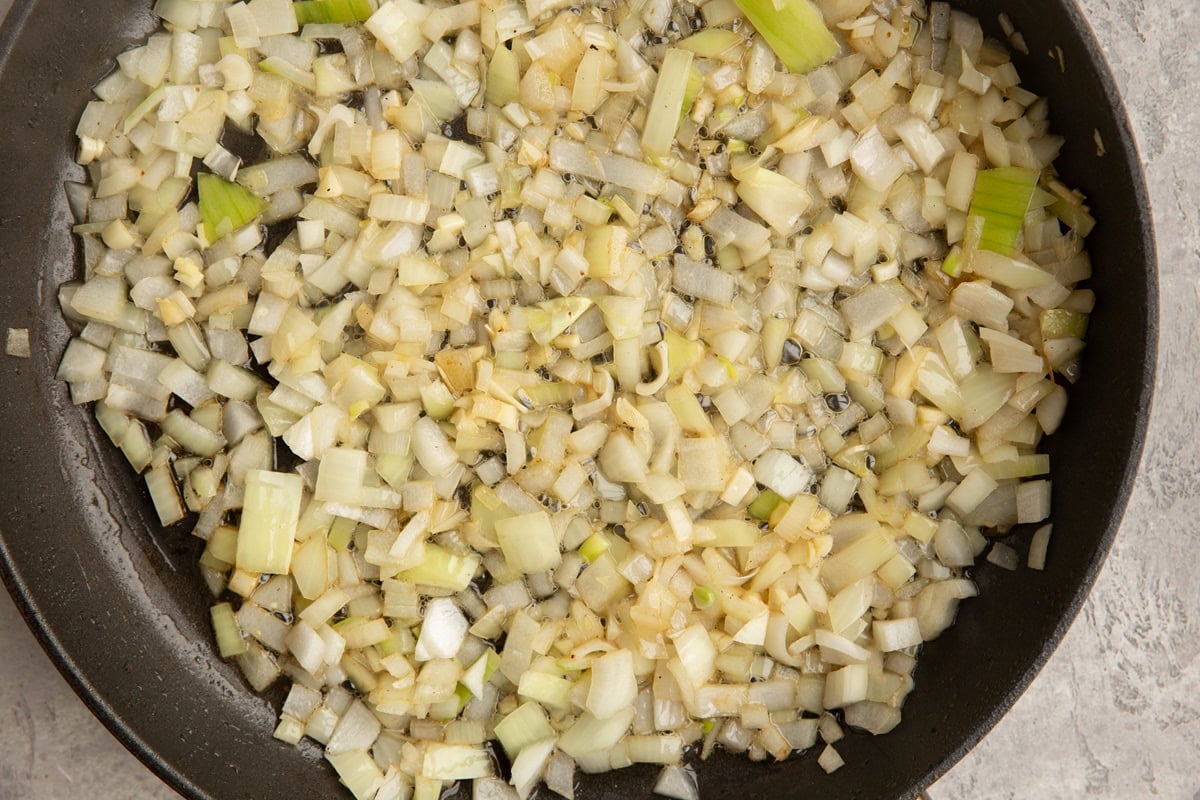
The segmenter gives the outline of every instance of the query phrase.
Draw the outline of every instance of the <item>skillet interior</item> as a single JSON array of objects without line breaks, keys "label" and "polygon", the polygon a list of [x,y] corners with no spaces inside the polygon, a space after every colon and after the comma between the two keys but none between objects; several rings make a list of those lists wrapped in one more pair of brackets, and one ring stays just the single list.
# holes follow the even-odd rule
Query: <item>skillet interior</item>
[{"label": "skillet interior", "polygon": [[[5,495],[0,510],[0,552],[5,581],[41,641],[81,697],[122,742],[183,795],[196,798],[323,798],[339,796],[335,778],[313,747],[293,748],[270,739],[275,711],[216,656],[209,629],[205,590],[194,566],[200,545],[182,529],[160,531],[144,490],[86,412],[73,408],[52,375],[69,334],[57,310],[55,287],[75,274],[75,252],[62,182],[82,174],[72,162],[72,131],[93,84],[111,68],[114,56],[142,38],[154,26],[146,0],[96,0],[81,4],[17,0],[0,36],[0,326],[30,328],[35,350],[30,360],[0,359],[0,427],[5,445],[0,469]],[[1010,707],[1064,634],[1103,561],[1124,509],[1142,446],[1150,401],[1157,322],[1153,237],[1141,170],[1123,108],[1089,29],[1071,0],[965,0],[957,5],[982,16],[989,33],[998,34],[994,16],[1004,10],[1024,33],[1032,55],[1015,59],[1027,86],[1051,97],[1054,128],[1069,139],[1059,165],[1069,184],[1085,190],[1101,223],[1089,241],[1097,273],[1090,285],[1101,298],[1090,328],[1083,376],[1065,425],[1050,444],[1055,469],[1054,538],[1047,572],[977,570],[982,596],[965,604],[960,623],[924,651],[901,727],[884,738],[852,735],[838,746],[849,766],[830,777],[820,772],[812,755],[769,767],[718,755],[699,771],[704,798],[796,796],[815,789],[825,798],[910,798],[960,758]],[[581,781],[582,799],[648,796],[655,769],[634,768]],[[1092,132],[1098,131],[1109,153],[1098,157]],[[1061,46],[1066,71],[1046,54]],[[1023,556],[1028,534],[1014,539]]]}]

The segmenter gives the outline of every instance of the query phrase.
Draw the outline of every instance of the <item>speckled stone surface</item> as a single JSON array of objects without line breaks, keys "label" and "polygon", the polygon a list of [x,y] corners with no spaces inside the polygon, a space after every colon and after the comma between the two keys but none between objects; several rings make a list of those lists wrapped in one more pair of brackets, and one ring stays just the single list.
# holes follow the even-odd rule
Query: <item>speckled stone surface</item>
[{"label": "speckled stone surface", "polygon": [[[1194,550],[1200,509],[1200,234],[1200,109],[1193,90],[1200,67],[1200,0],[1080,0],[1109,59],[1133,121],[1146,166],[1158,234],[1162,295],[1159,385],[1141,474],[1114,550],[1084,610],[1048,666],[994,732],[927,793],[932,800],[1066,800],[1070,798],[1200,800],[1200,575]],[[176,796],[122,748],[91,715],[56,672],[6,597],[0,600],[0,800],[54,800],[82,796],[95,800],[146,800]],[[11,1],[0,0],[0,18]]]}]

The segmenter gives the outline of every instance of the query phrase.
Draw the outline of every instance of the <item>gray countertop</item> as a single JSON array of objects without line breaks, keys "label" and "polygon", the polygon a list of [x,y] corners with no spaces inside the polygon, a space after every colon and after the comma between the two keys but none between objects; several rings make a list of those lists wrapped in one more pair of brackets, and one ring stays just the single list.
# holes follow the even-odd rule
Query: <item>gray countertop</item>
[{"label": "gray countertop", "polygon": [[[1200,800],[1200,570],[1196,570],[1195,524],[1200,515],[1200,410],[1194,387],[1200,375],[1200,288],[1200,104],[1191,93],[1200,67],[1200,4],[1195,0],[1079,0],[1104,48],[1128,107],[1144,158],[1157,227],[1162,297],[1158,388],[1142,470],[1116,544],[1091,597],[1056,654],[1015,707],[978,747],[927,793],[932,800],[1027,798],[1071,798]],[[143,800],[176,796],[114,740],[68,688],[6,597],[0,600],[0,799],[55,800],[85,794],[93,800]],[[12,0],[0,0],[1,18]]]}]

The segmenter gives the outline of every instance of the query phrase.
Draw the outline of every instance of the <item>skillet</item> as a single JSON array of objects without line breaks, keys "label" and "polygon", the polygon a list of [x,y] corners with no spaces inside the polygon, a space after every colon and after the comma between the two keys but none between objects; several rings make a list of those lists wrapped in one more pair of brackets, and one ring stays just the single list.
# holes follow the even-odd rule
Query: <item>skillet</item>
[{"label": "skillet", "polygon": [[[232,665],[219,661],[208,623],[207,594],[195,565],[202,545],[181,526],[161,531],[143,487],[84,409],[74,408],[53,373],[70,334],[55,302],[58,283],[76,276],[76,254],[62,182],[83,176],[72,160],[74,126],[94,84],[113,67],[115,54],[139,42],[155,25],[148,0],[93,0],[87,3],[16,0],[0,34],[0,327],[29,327],[34,352],[28,361],[0,357],[0,573],[29,624],[76,692],[121,742],[183,796],[200,800],[346,797],[315,746],[290,747],[270,738],[282,693],[255,696]],[[1090,29],[1073,0],[962,0],[955,5],[981,17],[988,35],[1001,36],[995,15],[1005,11],[1023,34],[1031,54],[1014,58],[1026,86],[1051,98],[1053,128],[1069,140],[1058,165],[1068,184],[1085,191],[1100,224],[1089,240],[1099,304],[1092,318],[1083,372],[1062,430],[1047,442],[1054,466],[1054,533],[1046,572],[980,567],[973,573],[982,595],[963,604],[959,623],[923,650],[901,726],[884,738],[852,734],[838,746],[848,767],[825,777],[811,754],[768,766],[718,752],[698,770],[703,798],[799,797],[816,791],[824,800],[912,798],[955,763],[1000,719],[1040,669],[1072,622],[1117,532],[1142,449],[1151,399],[1157,329],[1157,282],[1150,212],[1139,159],[1119,96]],[[577,795],[583,800],[648,797],[657,768],[636,767],[581,779]],[[1030,532],[1019,530],[1008,540],[1024,557]]]}]

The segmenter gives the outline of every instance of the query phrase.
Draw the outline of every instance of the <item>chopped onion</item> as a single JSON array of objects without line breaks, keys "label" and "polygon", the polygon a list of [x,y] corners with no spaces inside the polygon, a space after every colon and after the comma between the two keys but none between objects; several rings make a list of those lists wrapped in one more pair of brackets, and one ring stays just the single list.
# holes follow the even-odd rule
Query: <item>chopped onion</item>
[{"label": "chopped onion", "polygon": [[[1052,491],[1040,437],[1058,430],[1076,377],[1096,296],[1077,285],[1093,272],[1082,240],[1097,222],[1051,164],[1064,142],[1045,129],[1045,103],[1024,88],[1002,49],[985,44],[979,23],[941,3],[715,0],[700,7],[698,28],[667,0],[573,8],[560,0],[441,4],[407,0],[254,0],[229,5],[158,0],[154,9],[169,27],[120,57],[78,122],[79,156],[93,183],[66,186],[86,278],[59,288],[60,305],[75,334],[58,368],[75,404],[94,402],[98,425],[144,479],[162,524],[195,514],[206,581],[217,648],[260,691],[284,675],[292,685],[273,736],[318,742],[350,793],[364,800],[435,800],[452,781],[473,780],[477,798],[528,798],[541,783],[570,798],[576,773],[660,763],[657,793],[691,800],[700,794],[682,754],[690,744],[780,759],[824,741],[818,764],[837,770],[843,725],[882,735],[899,724],[921,644],[942,634],[976,586],[962,576],[981,559],[1011,570],[1018,552],[989,537],[1050,518]],[[512,763],[511,784],[495,776],[487,739],[498,741]],[[1031,539],[1028,565],[1044,568],[1049,524]],[[9,329],[6,353],[29,358],[28,331]]]}]

